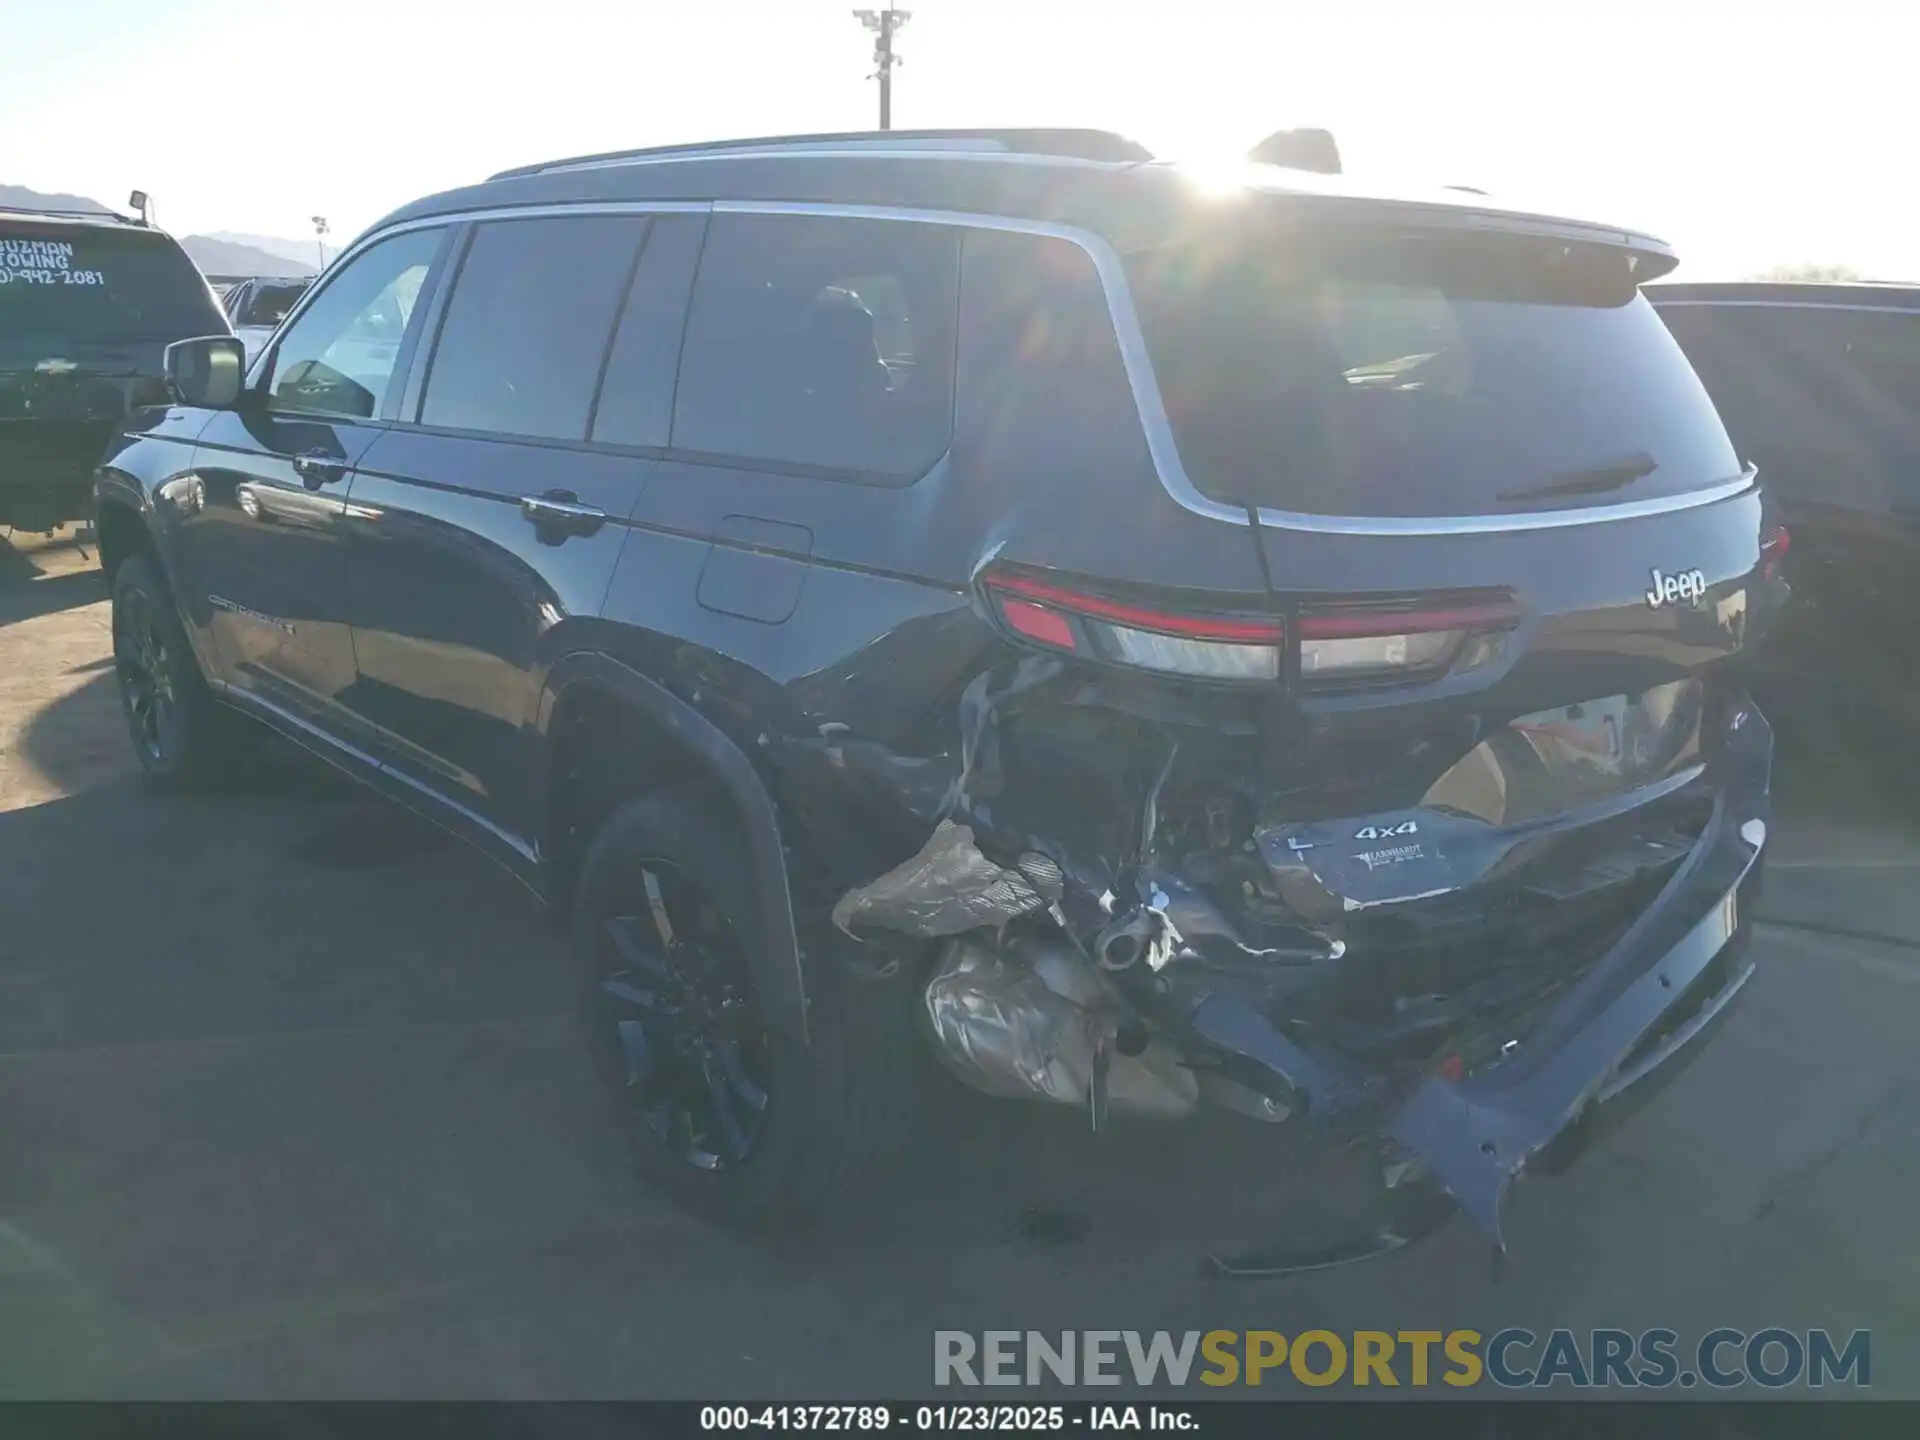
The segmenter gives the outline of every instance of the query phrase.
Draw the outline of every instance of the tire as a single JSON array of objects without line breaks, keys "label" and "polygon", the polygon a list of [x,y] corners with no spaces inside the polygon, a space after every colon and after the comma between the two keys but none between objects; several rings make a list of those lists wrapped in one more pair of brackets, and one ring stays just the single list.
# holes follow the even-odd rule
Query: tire
[{"label": "tire", "polygon": [[[905,1148],[918,1095],[908,984],[865,982],[813,951],[802,953],[808,1037],[768,1012],[766,997],[779,993],[742,836],[713,797],[680,792],[632,801],[609,818],[588,848],[575,893],[572,926],[578,1020],[595,1062],[596,1078],[644,1178],[700,1217],[739,1231],[790,1232],[860,1215],[880,1196],[890,1162]],[[735,1053],[766,1100],[759,1113],[735,1103],[735,1117],[752,1122],[752,1146],[709,1167],[690,1161],[678,1117],[661,1121],[662,1096],[676,1085],[658,1043],[638,1062],[619,1032],[620,1007],[606,987],[651,974],[644,965],[621,968],[636,952],[622,949],[608,931],[634,921],[656,958],[662,953],[644,877],[654,875],[672,934],[688,949],[706,948],[721,956],[711,973],[748,973],[757,996],[761,1042],[735,1041]],[[739,952],[702,923],[686,939],[688,900],[702,892]],[[726,1086],[736,1103],[751,1097]]]},{"label": "tire", "polygon": [[143,778],[160,789],[180,790],[210,787],[233,774],[245,740],[240,719],[220,705],[206,684],[154,559],[143,552],[126,558],[116,571],[112,588],[112,624],[115,668],[123,711]]}]

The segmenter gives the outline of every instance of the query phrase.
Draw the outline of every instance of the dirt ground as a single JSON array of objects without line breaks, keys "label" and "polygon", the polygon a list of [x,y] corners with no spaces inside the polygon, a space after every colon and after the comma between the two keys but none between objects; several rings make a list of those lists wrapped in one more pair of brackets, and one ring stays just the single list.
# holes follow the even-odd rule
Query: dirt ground
[{"label": "dirt ground", "polygon": [[1197,1262],[1210,1243],[1287,1239],[1314,1224],[1291,1146],[1246,1124],[1130,1128],[1095,1140],[1064,1112],[955,1103],[928,1120],[927,1152],[871,1234],[828,1251],[748,1245],[702,1228],[635,1185],[595,1113],[568,1025],[559,940],[529,895],[481,858],[292,761],[244,793],[159,799],[137,786],[113,688],[106,598],[91,553],[67,537],[0,547],[0,1396],[274,1397],[907,1396],[929,1389],[934,1329],[1549,1328],[1871,1328],[1875,1395],[1920,1396],[1920,1045],[1920,837],[1871,797],[1847,801],[1827,770],[1789,757],[1754,985],[1713,1047],[1646,1111],[1563,1178],[1521,1185],[1510,1208],[1511,1269],[1496,1280],[1485,1243],[1463,1222],[1404,1254],[1340,1272],[1253,1284],[1205,1279]]}]

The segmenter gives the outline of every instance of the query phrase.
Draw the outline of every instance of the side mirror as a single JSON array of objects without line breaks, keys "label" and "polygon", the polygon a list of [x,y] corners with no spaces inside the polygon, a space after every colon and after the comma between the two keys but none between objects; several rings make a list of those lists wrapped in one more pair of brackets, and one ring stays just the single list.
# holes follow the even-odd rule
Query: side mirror
[{"label": "side mirror", "polygon": [[169,391],[177,402],[201,408],[224,409],[235,407],[244,388],[247,361],[244,341],[229,335],[182,340],[168,345],[164,353],[164,368]]}]

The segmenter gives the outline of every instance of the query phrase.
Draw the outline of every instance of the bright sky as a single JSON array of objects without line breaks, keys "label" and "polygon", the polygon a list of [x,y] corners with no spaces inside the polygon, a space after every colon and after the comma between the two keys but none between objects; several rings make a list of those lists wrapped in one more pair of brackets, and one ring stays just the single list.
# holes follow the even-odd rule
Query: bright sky
[{"label": "bright sky", "polygon": [[[1678,246],[1688,277],[1742,276],[1779,262],[1847,263],[1875,278],[1920,279],[1914,56],[1920,55],[1920,0],[1103,0],[911,0],[894,92],[896,125],[1075,124],[1119,128],[1166,152],[1237,151],[1282,125],[1332,128],[1351,171],[1458,184],[1653,231]],[[159,222],[178,233],[224,229],[303,237],[321,212],[342,242],[398,204],[517,163],[594,150],[720,137],[871,126],[876,109],[870,42],[846,0],[0,0],[0,180],[120,202],[136,186],[154,195]]]}]

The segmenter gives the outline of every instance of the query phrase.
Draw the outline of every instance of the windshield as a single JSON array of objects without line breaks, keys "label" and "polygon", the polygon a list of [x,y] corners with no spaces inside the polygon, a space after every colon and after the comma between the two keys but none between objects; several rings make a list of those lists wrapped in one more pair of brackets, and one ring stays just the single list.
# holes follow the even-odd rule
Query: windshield
[{"label": "windshield", "polygon": [[200,274],[174,241],[148,230],[0,223],[0,337],[31,334],[75,340],[173,340],[228,330]]},{"label": "windshield", "polygon": [[1127,270],[1182,461],[1196,485],[1216,499],[1319,514],[1420,517],[1609,503],[1687,491],[1733,478],[1740,468],[1715,411],[1685,358],[1634,285],[1625,251],[1508,234],[1241,219],[1126,257]]}]

